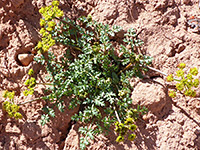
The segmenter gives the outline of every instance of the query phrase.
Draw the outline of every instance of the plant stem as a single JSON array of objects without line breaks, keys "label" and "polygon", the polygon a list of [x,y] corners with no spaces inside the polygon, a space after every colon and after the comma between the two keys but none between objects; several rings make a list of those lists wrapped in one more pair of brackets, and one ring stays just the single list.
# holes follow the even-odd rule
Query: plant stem
[{"label": "plant stem", "polygon": [[51,83],[37,83],[35,84],[46,85],[54,85]]},{"label": "plant stem", "polygon": [[116,110],[116,108],[117,107],[113,106],[115,113],[116,116],[119,123],[121,123],[121,121],[118,114]]},{"label": "plant stem", "polygon": [[121,70],[120,71],[118,74],[118,75],[122,73],[122,72],[126,70],[132,66],[132,63],[129,63],[126,67]]},{"label": "plant stem", "polygon": [[40,97],[35,99],[34,99],[24,102],[17,104],[18,106],[22,105],[35,101],[42,99],[42,97]]},{"label": "plant stem", "polygon": [[[149,66],[143,66],[149,69],[160,73],[161,74],[165,75],[163,76],[167,76],[169,75],[159,70]],[[174,80],[177,81],[182,81],[178,79],[173,77]]]},{"label": "plant stem", "polygon": [[57,17],[54,18],[62,22],[71,26],[76,29],[77,29],[77,27],[71,23],[68,22],[64,20]]},{"label": "plant stem", "polygon": [[149,66],[143,66],[149,69],[160,73],[166,76],[167,76],[169,75],[159,70]]}]

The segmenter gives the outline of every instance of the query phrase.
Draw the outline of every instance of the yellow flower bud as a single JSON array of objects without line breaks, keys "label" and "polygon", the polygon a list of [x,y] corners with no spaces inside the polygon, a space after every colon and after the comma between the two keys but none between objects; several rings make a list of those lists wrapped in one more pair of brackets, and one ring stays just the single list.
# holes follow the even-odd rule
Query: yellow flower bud
[{"label": "yellow flower bud", "polygon": [[124,137],[122,136],[118,136],[116,140],[116,142],[120,142],[124,141]]},{"label": "yellow flower bud", "polygon": [[185,68],[186,64],[185,63],[181,63],[177,66],[181,69]]},{"label": "yellow flower bud", "polygon": [[195,67],[190,69],[190,73],[195,76],[198,74],[198,69]]},{"label": "yellow flower bud", "polygon": [[176,92],[171,90],[171,91],[168,92],[169,97],[173,98],[176,97]]},{"label": "yellow flower bud", "polygon": [[134,131],[136,130],[137,126],[135,124],[131,124],[133,125],[130,125],[129,130]]},{"label": "yellow flower bud", "polygon": [[136,137],[136,135],[135,134],[131,134],[128,136],[128,140],[133,141]]},{"label": "yellow flower bud", "polygon": [[177,73],[176,76],[178,77],[182,77],[183,79],[184,75],[184,71],[181,69],[175,72]]},{"label": "yellow flower bud", "polygon": [[52,4],[54,6],[58,6],[59,5],[59,1],[53,1]]},{"label": "yellow flower bud", "polygon": [[174,79],[173,80],[173,75],[171,74],[167,76],[166,80],[169,82],[173,81]]},{"label": "yellow flower bud", "polygon": [[38,50],[39,49],[42,48],[43,45],[41,41],[39,41],[37,45]]},{"label": "yellow flower bud", "polygon": [[41,27],[46,25],[46,21],[44,19],[40,19],[40,25]]},{"label": "yellow flower bud", "polygon": [[199,79],[194,79],[194,80],[193,84],[196,89],[199,85]]}]

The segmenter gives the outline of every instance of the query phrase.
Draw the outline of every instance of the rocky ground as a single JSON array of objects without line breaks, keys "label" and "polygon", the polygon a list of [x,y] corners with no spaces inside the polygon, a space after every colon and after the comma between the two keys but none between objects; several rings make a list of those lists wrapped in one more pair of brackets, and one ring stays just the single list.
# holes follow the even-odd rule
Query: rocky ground
[{"label": "rocky ground", "polygon": [[[154,59],[152,66],[168,74],[175,72],[179,63],[182,62],[186,63],[186,69],[193,67],[200,68],[200,34],[192,30],[187,24],[187,19],[192,16],[198,17],[200,13],[199,5],[197,0],[60,0],[60,6],[64,11],[66,16],[73,18],[83,15],[91,14],[95,20],[106,23],[110,25],[121,25],[125,30],[132,27],[139,31],[143,31],[138,35],[145,43],[142,49],[142,53],[153,57]],[[174,99],[169,98],[167,94],[169,87],[164,78],[161,74],[150,71],[147,75],[150,77],[134,84],[134,89],[132,93],[133,104],[140,104],[149,108],[149,113],[143,117],[143,121],[137,122],[138,127],[136,140],[132,142],[126,142],[122,144],[115,143],[116,133],[111,133],[107,136],[101,135],[95,138],[95,141],[87,148],[91,150],[155,150],[196,150],[200,149],[200,100],[197,98],[190,98],[179,95]],[[28,77],[27,73],[30,68],[34,68],[37,75],[37,79],[41,80],[45,73],[41,66],[32,61],[35,47],[39,38],[38,32],[40,29],[39,23],[40,15],[38,11],[42,6],[47,5],[52,1],[48,0],[0,0],[0,104],[4,101],[1,96],[2,90],[12,90],[16,91],[16,97],[15,102],[18,103],[32,99],[34,96],[24,97],[21,93],[25,88],[23,84]],[[79,136],[77,129],[79,125],[71,123],[70,118],[76,111],[65,110],[66,113],[61,113],[57,111],[57,117],[52,119],[50,123],[43,126],[40,125],[39,120],[42,113],[41,109],[45,102],[41,101],[37,101],[22,106],[20,111],[23,115],[24,119],[18,121],[8,118],[2,110],[2,106],[0,105],[0,149],[11,150],[38,149],[45,150],[63,149],[68,150],[77,150],[79,145],[78,140]],[[29,59],[27,65],[20,62],[28,55]],[[41,90],[46,87],[40,86],[37,89],[37,94],[43,94]],[[197,91],[197,97],[200,97],[200,88]]]}]

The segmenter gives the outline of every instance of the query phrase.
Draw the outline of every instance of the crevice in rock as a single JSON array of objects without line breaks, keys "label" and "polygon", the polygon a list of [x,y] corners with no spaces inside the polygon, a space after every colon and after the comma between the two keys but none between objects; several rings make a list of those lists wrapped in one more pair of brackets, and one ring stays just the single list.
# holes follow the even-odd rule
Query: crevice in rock
[{"label": "crevice in rock", "polygon": [[200,122],[199,122],[195,119],[185,110],[180,106],[176,104],[178,103],[175,102],[171,99],[172,104],[176,107],[179,108],[181,113],[182,113],[195,123],[197,125],[200,127]]},{"label": "crevice in rock", "polygon": [[161,78],[163,78],[159,75],[154,75],[149,77],[151,78],[149,79]]},{"label": "crevice in rock", "polygon": [[[74,125],[76,124],[76,121],[72,120],[68,123],[68,127],[65,133],[62,133],[62,134],[58,143],[57,143],[59,146],[59,150],[63,150],[65,143],[66,138],[67,138],[69,133],[73,126]],[[79,112],[84,110],[85,105],[81,104],[78,111]]]},{"label": "crevice in rock", "polygon": [[66,133],[62,133],[62,134],[58,143],[57,144],[59,145],[59,149],[62,150],[64,148],[64,144],[67,137],[69,133],[72,128],[72,127],[76,122],[72,120],[71,120],[68,125],[68,127],[66,131]]}]

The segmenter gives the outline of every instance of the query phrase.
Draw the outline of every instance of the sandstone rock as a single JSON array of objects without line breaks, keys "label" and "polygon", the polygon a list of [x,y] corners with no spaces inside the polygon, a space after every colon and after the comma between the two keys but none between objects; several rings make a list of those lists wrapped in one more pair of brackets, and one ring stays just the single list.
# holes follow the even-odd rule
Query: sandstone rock
[{"label": "sandstone rock", "polygon": [[12,123],[7,123],[5,127],[5,131],[8,133],[15,133],[19,134],[20,133],[20,129],[15,125],[10,124]]},{"label": "sandstone rock", "polygon": [[[161,111],[161,109],[165,106],[167,97],[166,96],[165,89],[162,85],[162,84],[152,82],[151,80],[146,80],[143,82],[141,82],[135,87],[133,92],[132,93],[133,104],[136,105],[141,105],[147,107],[149,111],[153,112],[157,112]],[[162,82],[161,78],[160,81]]]},{"label": "sandstone rock", "polygon": [[15,8],[16,7],[17,8],[18,7],[25,2],[23,1],[25,0],[11,0],[11,1]]},{"label": "sandstone rock", "polygon": [[177,23],[177,17],[174,15],[172,15],[169,20],[169,24],[175,26]]},{"label": "sandstone rock", "polygon": [[161,9],[167,7],[168,1],[166,0],[160,0],[156,3],[155,10]]},{"label": "sandstone rock", "polygon": [[174,43],[171,41],[170,41],[164,46],[165,52],[165,53],[168,57],[172,57],[175,53]]},{"label": "sandstone rock", "polygon": [[21,63],[22,65],[27,66],[33,61],[34,55],[32,54],[18,54],[18,59]]},{"label": "sandstone rock", "polygon": [[177,53],[181,53],[186,47],[186,46],[182,44],[178,46]]},{"label": "sandstone rock", "polygon": [[189,5],[187,4],[191,3],[191,0],[182,0],[183,4]]},{"label": "sandstone rock", "polygon": [[69,133],[65,141],[64,148],[64,150],[79,150],[79,135],[77,133],[79,126],[77,125],[73,125],[72,128]]},{"label": "sandstone rock", "polygon": [[39,125],[38,125],[34,122],[28,122],[27,120],[27,122],[23,124],[22,129],[22,131],[25,137],[30,140],[35,140],[39,138],[40,136],[41,138],[41,129]]},{"label": "sandstone rock", "polygon": [[0,29],[0,41],[2,39],[3,35],[3,31],[4,30]]}]

